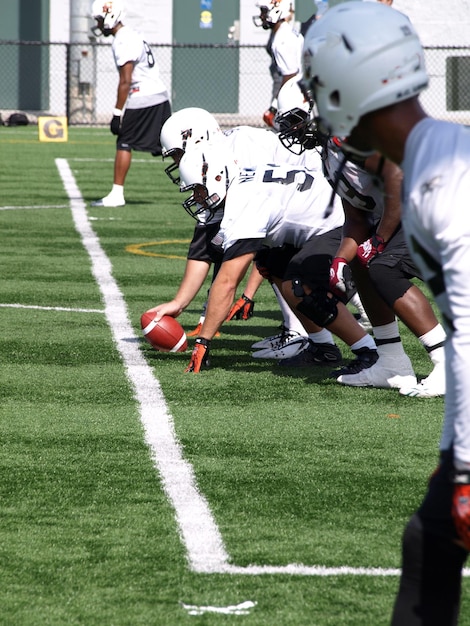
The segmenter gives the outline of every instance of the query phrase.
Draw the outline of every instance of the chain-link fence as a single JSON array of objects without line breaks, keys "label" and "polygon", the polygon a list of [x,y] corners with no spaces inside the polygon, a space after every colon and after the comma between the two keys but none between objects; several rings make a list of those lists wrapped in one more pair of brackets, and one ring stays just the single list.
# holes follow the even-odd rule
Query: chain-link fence
[{"label": "chain-link fence", "polygon": [[[5,120],[12,111],[25,111],[33,122],[38,115],[66,115],[70,125],[98,125],[107,123],[115,103],[118,76],[109,44],[88,43],[78,44],[0,41],[0,81],[3,87],[0,91],[0,112]],[[188,106],[200,106],[215,114],[222,126],[227,127],[243,124],[262,126],[262,115],[271,102],[272,83],[269,68],[270,59],[264,46],[224,45],[166,45],[150,44],[160,69],[161,76],[171,95],[173,111]],[[430,87],[421,95],[424,108],[434,117],[470,124],[470,47],[429,47],[425,49],[427,67],[430,78]]]}]

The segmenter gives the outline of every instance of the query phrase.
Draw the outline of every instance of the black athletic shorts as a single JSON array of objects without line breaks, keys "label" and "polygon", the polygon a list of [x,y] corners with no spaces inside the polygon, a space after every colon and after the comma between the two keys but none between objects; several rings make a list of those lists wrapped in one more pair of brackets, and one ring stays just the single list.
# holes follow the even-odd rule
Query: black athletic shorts
[{"label": "black athletic shorts", "polygon": [[222,249],[217,247],[212,244],[212,239],[218,232],[220,228],[220,222],[206,225],[198,223],[194,230],[193,237],[188,250],[187,259],[190,260],[204,261],[210,263],[219,263],[222,261],[223,253]]},{"label": "black athletic shorts", "polygon": [[323,288],[328,289],[329,283],[329,271],[332,259],[335,255],[342,237],[342,226],[326,233],[312,237],[301,249],[288,244],[278,248],[265,248],[257,254],[256,261],[269,270],[270,274],[285,281],[298,278],[312,289]]},{"label": "black athletic shorts", "polygon": [[402,225],[396,231],[387,244],[383,252],[371,260],[370,265],[383,265],[389,267],[396,267],[408,278],[421,278],[420,273],[413,261],[408,249]]},{"label": "black athletic shorts", "polygon": [[117,139],[117,150],[150,152],[154,156],[160,156],[162,152],[160,140],[161,129],[166,120],[171,116],[171,107],[169,102],[166,101],[157,105],[140,109],[126,109],[122,119],[120,134]]}]

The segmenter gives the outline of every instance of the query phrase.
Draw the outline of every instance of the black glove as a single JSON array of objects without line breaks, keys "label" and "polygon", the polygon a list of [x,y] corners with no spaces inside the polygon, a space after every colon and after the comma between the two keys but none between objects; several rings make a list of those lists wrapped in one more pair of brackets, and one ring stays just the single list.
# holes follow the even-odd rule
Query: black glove
[{"label": "black glove", "polygon": [[234,319],[241,320],[247,320],[253,316],[254,306],[255,302],[243,294],[233,305],[225,321],[229,321]]},{"label": "black glove", "polygon": [[203,367],[210,367],[209,356],[210,340],[203,338],[196,338],[195,345],[191,357],[190,361],[185,371],[186,372],[199,373]]},{"label": "black glove", "polygon": [[110,129],[112,134],[116,136],[120,134],[121,118],[121,116],[115,115],[114,115],[110,123]]}]

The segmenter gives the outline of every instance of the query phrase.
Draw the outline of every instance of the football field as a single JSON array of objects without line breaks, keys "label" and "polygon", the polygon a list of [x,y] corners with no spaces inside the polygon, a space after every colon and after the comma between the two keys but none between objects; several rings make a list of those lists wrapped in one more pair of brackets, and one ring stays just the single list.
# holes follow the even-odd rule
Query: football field
[{"label": "football field", "polygon": [[[139,316],[147,309],[172,298],[181,279],[194,222],[180,205],[186,197],[165,177],[163,160],[136,152],[128,178],[125,208],[91,208],[88,203],[109,193],[112,181],[114,142],[108,129],[70,128],[68,143],[38,143],[36,127],[0,128],[1,385],[0,426],[1,435],[0,625],[170,626],[183,624],[269,626],[386,626],[389,622],[399,576],[401,535],[406,521],[425,493],[427,478],[436,466],[444,400],[401,397],[397,391],[340,387],[330,376],[329,368],[294,369],[251,358],[250,344],[277,331],[281,318],[272,289],[264,283],[257,294],[253,319],[226,323],[212,343],[212,368],[198,375],[183,373],[191,352],[171,354],[155,352],[142,338]],[[401,326],[403,341],[419,378],[429,373],[432,365],[416,338]],[[187,331],[196,326],[209,283],[179,319]],[[461,626],[470,626],[469,579],[464,579]],[[351,357],[348,347],[337,341],[346,359]]]}]

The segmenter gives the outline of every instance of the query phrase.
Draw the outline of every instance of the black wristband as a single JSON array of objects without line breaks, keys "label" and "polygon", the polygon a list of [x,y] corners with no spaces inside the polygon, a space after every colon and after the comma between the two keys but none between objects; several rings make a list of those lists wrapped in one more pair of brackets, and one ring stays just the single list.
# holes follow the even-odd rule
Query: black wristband
[{"label": "black wristband", "polygon": [[455,484],[461,484],[463,485],[470,484],[470,470],[454,470],[451,474],[451,481]]},{"label": "black wristband", "polygon": [[200,337],[196,339],[195,344],[200,344],[208,348],[209,348],[211,341],[211,340],[201,337]]}]

